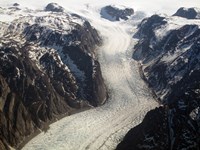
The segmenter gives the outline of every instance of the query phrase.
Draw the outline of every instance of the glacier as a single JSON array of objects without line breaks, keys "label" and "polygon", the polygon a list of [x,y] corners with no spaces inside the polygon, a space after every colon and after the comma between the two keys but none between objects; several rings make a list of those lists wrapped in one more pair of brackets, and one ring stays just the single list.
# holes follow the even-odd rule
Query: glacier
[{"label": "glacier", "polygon": [[[83,2],[79,0],[72,1],[74,2],[57,0],[52,2],[57,2],[64,5],[67,11],[73,12],[87,19],[99,32],[103,39],[103,45],[98,48],[99,53],[98,57],[100,62],[103,75],[109,90],[109,99],[103,106],[72,115],[64,118],[50,125],[49,130],[41,133],[27,143],[22,149],[27,150],[86,150],[84,149],[93,150],[99,149],[104,150],[108,150],[115,149],[117,145],[123,138],[126,133],[133,127],[139,124],[149,110],[153,109],[159,105],[153,98],[151,93],[146,85],[140,76],[137,62],[131,58],[134,44],[138,41],[131,36],[136,32],[138,19],[134,17],[129,21],[111,22],[100,17],[100,10],[101,6],[105,6],[108,2],[103,1],[96,4],[97,2],[93,0],[87,0]],[[47,4],[49,0],[29,2],[26,2],[22,0],[8,0],[10,1],[1,0],[0,5],[9,5],[10,2],[17,2],[23,6],[39,8]],[[148,9],[148,4],[144,1],[135,1],[127,0],[122,3],[127,6],[136,7],[136,9],[141,10],[142,5]],[[152,9],[149,6],[148,13],[154,13],[158,10],[160,2],[153,0],[159,3],[154,8],[152,3]],[[166,13],[168,13],[178,8],[174,8],[180,4],[175,4],[173,9],[169,8],[165,9]],[[114,3],[121,4],[119,0],[115,1],[113,0],[108,3]],[[191,5],[195,0],[190,3],[186,1],[181,2],[187,5]],[[165,3],[161,5],[164,8]],[[2,20],[5,18],[2,15]]]},{"label": "glacier", "polygon": [[99,10],[97,7],[89,7],[91,8],[86,8],[82,14],[78,13],[89,20],[91,24],[95,27],[103,38],[103,45],[97,49],[99,49],[98,57],[101,65],[102,73],[109,90],[109,99],[103,106],[72,115],[62,119],[50,125],[50,129],[46,132],[41,133],[26,144],[23,150],[37,150],[41,149],[52,150],[82,150],[89,149],[93,150],[100,149],[115,149],[118,144],[129,129],[139,124],[142,120],[145,114],[150,110],[159,105],[153,98],[148,88],[140,77],[137,63],[131,58],[132,48],[137,41],[137,39],[132,39],[132,35],[136,30],[137,23],[136,25],[133,20],[129,22],[119,21],[121,22],[112,22],[100,17]]}]

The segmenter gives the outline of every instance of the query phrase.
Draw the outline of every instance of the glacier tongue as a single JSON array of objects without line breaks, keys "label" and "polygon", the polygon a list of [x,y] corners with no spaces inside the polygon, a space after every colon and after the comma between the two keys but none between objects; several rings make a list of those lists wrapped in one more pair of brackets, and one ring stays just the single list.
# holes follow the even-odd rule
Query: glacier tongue
[{"label": "glacier tongue", "polygon": [[34,138],[24,146],[23,150],[37,150],[41,149],[46,150],[82,150],[89,149],[93,150],[100,149],[106,149],[108,150],[115,149],[117,145],[122,139],[128,130],[140,123],[148,111],[159,105],[155,102],[151,94],[143,81],[140,77],[137,63],[131,59],[131,49],[136,41],[132,37],[131,29],[134,27],[124,22],[110,22],[100,17],[98,9],[90,7],[90,9],[80,10],[78,13],[89,20],[92,25],[97,29],[105,41],[99,49],[99,60],[101,64],[102,72],[110,91],[110,96],[107,103],[100,107],[66,117],[50,125],[50,129],[46,132],[43,132]]}]

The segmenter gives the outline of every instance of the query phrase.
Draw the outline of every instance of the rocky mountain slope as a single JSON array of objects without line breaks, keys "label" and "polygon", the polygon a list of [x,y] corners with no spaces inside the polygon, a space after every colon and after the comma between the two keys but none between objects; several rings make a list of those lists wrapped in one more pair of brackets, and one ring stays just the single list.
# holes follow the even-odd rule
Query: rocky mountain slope
[{"label": "rocky mountain slope", "polygon": [[189,19],[200,19],[200,9],[198,8],[189,8],[181,7],[181,8],[177,10],[177,12],[172,16],[177,16]]},{"label": "rocky mountain slope", "polygon": [[117,149],[122,150],[135,149],[168,149],[172,150],[191,149],[199,149],[200,145],[200,91],[200,46],[200,19],[188,17],[185,13],[178,10],[179,13],[173,16],[164,16],[154,15],[143,20],[139,26],[137,34],[133,37],[139,38],[139,43],[135,46],[135,50],[132,57],[139,62],[141,67],[141,74],[143,74],[144,79],[164,106],[151,111],[148,113],[142,123],[128,132],[123,141],[118,145]]},{"label": "rocky mountain slope", "polygon": [[44,10],[31,10],[27,8],[21,8],[19,4],[15,4],[11,7],[7,8],[0,8],[0,18],[7,17],[4,21],[0,21],[0,109],[0,149],[9,149],[9,146],[16,147],[28,136],[38,129],[44,129],[47,123],[57,119],[62,115],[69,115],[77,110],[84,108],[88,108],[100,105],[104,103],[107,97],[105,85],[101,73],[100,65],[96,57],[96,47],[101,44],[101,39],[96,30],[92,27],[88,21],[75,14],[66,13],[63,7],[51,2]]}]

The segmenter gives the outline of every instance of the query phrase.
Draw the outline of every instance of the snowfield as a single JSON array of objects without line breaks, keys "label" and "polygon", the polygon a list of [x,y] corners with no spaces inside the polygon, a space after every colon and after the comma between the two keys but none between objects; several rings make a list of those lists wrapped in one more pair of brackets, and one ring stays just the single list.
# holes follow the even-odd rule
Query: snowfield
[{"label": "snowfield", "polygon": [[117,144],[121,141],[124,135],[133,127],[139,124],[142,120],[145,114],[150,110],[158,106],[157,102],[153,99],[151,94],[143,81],[140,77],[137,64],[131,57],[132,52],[132,48],[136,40],[132,39],[133,32],[136,32],[134,25],[130,22],[111,22],[100,17],[99,9],[92,7],[91,8],[87,8],[80,14],[80,12],[75,12],[85,17],[90,21],[93,26],[97,29],[104,40],[104,44],[98,48],[99,54],[99,58],[104,78],[109,90],[109,98],[106,104],[100,107],[96,108],[67,117],[56,122],[51,125],[49,130],[45,133],[43,132],[26,144],[23,150],[83,150],[88,149],[92,150],[103,149],[111,150],[116,148]]},{"label": "snowfield", "polygon": [[[99,150],[97,149],[106,150],[110,150],[115,149],[117,145],[131,128],[139,124],[143,119],[145,115],[149,110],[153,109],[159,105],[153,98],[146,85],[140,77],[137,63],[131,58],[134,44],[138,41],[132,37],[136,31],[136,27],[138,20],[141,20],[140,16],[144,17],[144,13],[139,13],[140,10],[144,10],[151,14],[157,12],[157,10],[167,13],[173,13],[181,6],[178,2],[174,5],[166,5],[166,3],[171,3],[163,0],[160,1],[156,0],[151,1],[150,4],[145,2],[145,0],[126,0],[122,2],[119,0],[113,0],[108,2],[104,1],[88,0],[83,1],[79,0],[69,1],[57,0],[45,0],[41,1],[37,0],[31,2],[23,0],[1,0],[0,5],[3,6],[8,6],[15,2],[19,3],[21,7],[42,8],[50,2],[56,2],[65,7],[67,11],[75,13],[89,20],[89,21],[98,31],[104,41],[102,46],[98,48],[99,55],[98,55],[104,79],[109,90],[109,98],[105,105],[66,117],[50,125],[50,129],[46,132],[43,132],[34,138],[23,147],[23,150]],[[101,7],[111,4],[119,4],[133,8],[137,11],[135,16],[133,16],[131,21],[112,22],[100,17],[100,11]],[[197,5],[198,0],[193,0],[189,2],[184,0],[180,3],[187,6]],[[1,21],[5,21],[5,15],[1,14],[0,19]],[[8,22],[15,18],[9,18]]]}]

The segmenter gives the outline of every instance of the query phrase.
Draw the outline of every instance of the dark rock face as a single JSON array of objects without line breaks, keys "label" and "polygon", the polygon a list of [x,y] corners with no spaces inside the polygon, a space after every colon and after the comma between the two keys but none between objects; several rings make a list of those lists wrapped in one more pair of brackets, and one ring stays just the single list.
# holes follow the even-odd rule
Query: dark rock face
[{"label": "dark rock face", "polygon": [[56,3],[50,3],[46,6],[45,11],[59,12],[64,12],[64,8],[61,6],[60,6]]},{"label": "dark rock face", "polygon": [[120,19],[127,20],[128,20],[129,16],[133,15],[134,14],[134,10],[132,8],[128,8],[120,9],[114,6],[109,6],[111,5],[107,6],[106,6],[101,9],[101,13],[100,11],[102,17],[111,21],[119,21]]},{"label": "dark rock face", "polygon": [[16,6],[21,6],[17,3],[14,3],[13,6],[18,7]]},{"label": "dark rock face", "polygon": [[[144,40],[140,40],[136,46],[135,47],[136,49],[133,54],[133,58],[136,60],[144,60],[142,61],[147,62],[151,60],[155,58],[154,57],[151,53],[151,51],[154,55],[154,53],[149,45],[151,44],[151,39],[155,39],[156,37],[154,30],[158,27],[166,24],[167,23],[164,19],[166,18],[156,15],[154,15],[149,18],[145,19],[140,23],[138,27],[139,29],[136,35],[134,35],[138,37],[139,38]],[[155,54],[157,54],[156,52]],[[148,60],[149,58],[150,60]]]},{"label": "dark rock face", "polygon": [[187,8],[181,7],[181,8],[177,10],[177,12],[172,16],[178,16],[189,19],[199,19],[200,17],[199,15],[200,13],[196,8]]},{"label": "dark rock face", "polygon": [[117,146],[117,150],[139,150],[137,149],[159,150],[157,149],[164,150],[169,149],[168,144],[168,139],[167,135],[169,131],[168,130],[167,119],[167,115],[166,111],[162,108],[157,108],[154,110],[150,110],[152,111],[148,112],[143,121],[143,122],[134,128],[130,130],[124,138],[124,140]]},{"label": "dark rock face", "polygon": [[198,124],[200,120],[193,120],[189,115],[185,115],[185,111],[178,112],[174,109],[169,109],[164,107],[160,107],[155,109],[148,112],[144,119],[142,123],[137,126],[129,131],[122,142],[118,145],[116,149],[119,150],[173,150],[192,149],[196,149],[198,150],[199,146],[200,136],[198,132],[197,132],[200,126]]},{"label": "dark rock face", "polygon": [[149,112],[146,116],[141,124],[134,128],[126,135],[124,139],[119,145],[117,149],[159,149],[181,150],[184,149],[199,149],[200,145],[200,115],[199,111],[200,105],[200,73],[199,69],[200,59],[199,51],[200,47],[200,31],[199,24],[194,24],[193,22],[182,25],[177,26],[173,29],[168,30],[170,23],[177,23],[169,21],[173,18],[167,18],[153,15],[153,16],[142,21],[142,22],[139,26],[138,33],[134,36],[139,38],[139,43],[135,46],[135,50],[133,54],[133,58],[140,61],[143,75],[149,86],[155,93],[160,101],[164,103],[164,107],[158,108]]},{"label": "dark rock face", "polygon": [[[26,136],[30,135],[38,129],[44,129],[47,123],[52,121],[58,118],[62,115],[68,115],[72,111],[84,108],[88,108],[100,105],[104,103],[107,97],[106,88],[103,80],[99,63],[95,56],[95,48],[101,43],[101,39],[95,29],[87,21],[75,16],[66,14],[63,17],[55,13],[48,16],[37,17],[27,16],[15,20],[10,24],[4,24],[1,29],[2,35],[0,38],[0,120],[0,149],[9,149],[8,145],[16,148],[24,139]],[[79,19],[80,23],[72,22]]]}]

